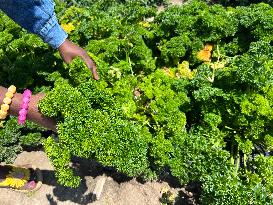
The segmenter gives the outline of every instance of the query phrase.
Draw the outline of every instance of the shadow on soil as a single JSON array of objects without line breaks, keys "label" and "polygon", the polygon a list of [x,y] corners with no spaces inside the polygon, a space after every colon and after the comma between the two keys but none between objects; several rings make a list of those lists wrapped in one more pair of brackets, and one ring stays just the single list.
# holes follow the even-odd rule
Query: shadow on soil
[{"label": "shadow on soil", "polygon": [[[57,197],[59,201],[70,201],[82,205],[86,205],[95,201],[95,197],[93,193],[86,194],[88,188],[86,183],[85,176],[90,176],[95,178],[104,174],[107,176],[112,177],[114,181],[120,184],[128,182],[133,179],[123,174],[119,173],[114,169],[109,167],[105,167],[98,163],[94,161],[80,158],[73,158],[73,166],[76,175],[80,176],[82,179],[81,185],[77,188],[71,188],[62,186],[57,184],[55,176],[53,171],[46,170],[42,170],[43,175],[44,179],[43,183],[55,187],[53,191],[55,197]],[[174,203],[171,204],[178,205],[196,205],[201,191],[201,185],[197,183],[194,183],[184,187],[187,192],[179,191]],[[163,181],[168,183],[170,187],[175,188],[181,188],[177,179],[166,173],[160,177],[159,181]],[[57,205],[57,201],[55,201],[52,195],[48,194],[47,198],[50,204],[51,205]],[[142,179],[136,179],[140,183],[145,183]],[[188,192],[194,193],[192,195],[188,196]]]},{"label": "shadow on soil", "polygon": [[[57,183],[53,171],[43,170],[42,171],[43,175],[44,179],[43,178],[43,183],[51,186],[54,186],[53,192],[55,197],[57,197],[59,201],[71,201],[75,203],[83,205],[87,205],[88,203],[92,202],[93,197],[93,193],[85,194],[87,190],[86,182],[84,178],[83,179],[81,185],[77,188],[71,188],[62,186],[58,184]],[[51,205],[57,205],[57,201],[54,200],[52,195],[48,194],[47,193],[47,198],[50,204]]]}]

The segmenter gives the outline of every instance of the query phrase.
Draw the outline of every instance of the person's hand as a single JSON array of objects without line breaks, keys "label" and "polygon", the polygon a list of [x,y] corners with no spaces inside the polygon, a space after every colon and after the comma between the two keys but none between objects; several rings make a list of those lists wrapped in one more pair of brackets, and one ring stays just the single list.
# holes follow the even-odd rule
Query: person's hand
[{"label": "person's hand", "polygon": [[65,63],[70,64],[74,58],[79,57],[84,61],[87,66],[91,71],[95,80],[98,80],[99,78],[96,68],[96,66],[95,64],[86,51],[80,47],[76,45],[70,41],[66,39],[62,45],[58,48],[59,52]]}]

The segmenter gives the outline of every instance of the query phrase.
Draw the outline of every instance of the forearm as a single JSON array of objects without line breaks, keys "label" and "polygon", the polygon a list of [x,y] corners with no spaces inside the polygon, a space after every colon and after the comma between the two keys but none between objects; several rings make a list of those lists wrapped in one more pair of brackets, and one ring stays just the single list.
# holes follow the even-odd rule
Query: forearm
[{"label": "forearm", "polygon": [[[46,128],[51,130],[56,131],[56,122],[51,118],[46,117],[39,112],[38,107],[38,103],[45,95],[43,94],[41,95],[35,96],[35,95],[30,98],[29,107],[28,112],[27,119]],[[22,101],[23,97],[22,94],[16,93],[12,99],[12,103],[10,104],[10,108],[8,114],[15,116],[19,116],[18,115],[20,109],[20,105]],[[5,96],[6,91],[7,93],[7,88],[0,86],[0,102],[2,103]]]},{"label": "forearm", "polygon": [[53,0],[0,0],[0,9],[4,11],[8,16],[21,26],[30,32],[39,35],[46,43],[50,44],[53,48],[57,48],[64,42],[67,37],[66,33],[59,24],[54,11],[54,4]]},{"label": "forearm", "polygon": [[[12,115],[17,116],[19,112],[20,104],[20,103],[22,100],[22,94],[16,93],[12,99],[12,103],[10,105],[9,114]],[[7,88],[1,87],[0,85],[0,102],[2,103],[5,96],[6,91],[7,93]]]}]

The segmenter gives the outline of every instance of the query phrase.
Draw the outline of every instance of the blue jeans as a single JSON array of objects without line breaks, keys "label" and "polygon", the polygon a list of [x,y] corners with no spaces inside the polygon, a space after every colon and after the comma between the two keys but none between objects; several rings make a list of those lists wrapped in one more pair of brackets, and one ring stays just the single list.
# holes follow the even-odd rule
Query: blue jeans
[{"label": "blue jeans", "polygon": [[4,12],[17,23],[30,32],[39,35],[43,40],[45,42],[49,44],[54,48],[57,48],[64,42],[68,35],[61,27],[59,24],[54,11],[54,4],[53,0],[0,0],[0,9]]}]

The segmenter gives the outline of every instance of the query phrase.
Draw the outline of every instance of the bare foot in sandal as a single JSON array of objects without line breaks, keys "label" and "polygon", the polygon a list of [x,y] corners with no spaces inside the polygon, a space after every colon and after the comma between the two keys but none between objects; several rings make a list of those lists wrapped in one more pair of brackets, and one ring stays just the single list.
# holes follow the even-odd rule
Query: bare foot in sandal
[{"label": "bare foot in sandal", "polygon": [[32,192],[37,190],[41,187],[42,183],[42,175],[40,171],[41,170],[36,169],[30,165],[17,166],[11,165],[0,165],[0,188],[10,188],[20,192]]}]

